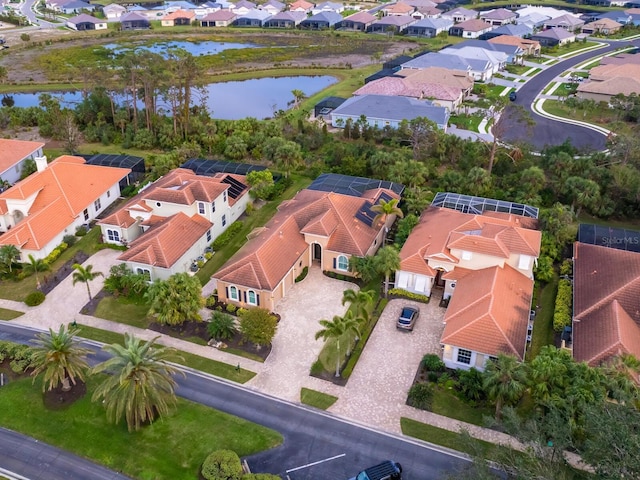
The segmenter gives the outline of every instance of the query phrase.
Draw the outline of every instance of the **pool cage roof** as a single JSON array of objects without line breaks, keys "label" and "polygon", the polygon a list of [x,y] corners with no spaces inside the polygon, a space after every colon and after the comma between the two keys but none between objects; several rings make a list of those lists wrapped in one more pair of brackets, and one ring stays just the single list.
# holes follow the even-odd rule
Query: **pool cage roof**
[{"label": "pool cage roof", "polygon": [[404,185],[388,181],[330,173],[325,173],[317,177],[307,189],[313,190],[339,193],[341,194],[360,197],[367,190],[382,188],[390,190],[401,196],[404,189]]},{"label": "pool cage roof", "polygon": [[622,228],[614,228],[606,226],[589,224],[580,224],[578,231],[578,242],[582,243],[627,251],[631,252],[640,253],[640,231],[629,230]]},{"label": "pool cage roof", "polygon": [[145,163],[143,158],[129,155],[111,154],[97,154],[95,155],[84,155],[81,157],[85,158],[87,164],[91,165],[106,166],[110,167],[127,168],[131,169],[134,172],[145,173]]},{"label": "pool cage roof", "polygon": [[523,204],[466,195],[448,192],[438,192],[431,205],[437,207],[441,207],[453,209],[463,213],[478,214],[482,214],[488,211],[492,211],[517,215],[537,219],[539,212],[538,208]]},{"label": "pool cage roof", "polygon": [[[213,176],[218,173],[226,173],[242,175],[246,175],[252,171],[260,171],[268,169],[264,166],[242,163],[229,162],[221,160],[191,159],[181,165],[181,168],[189,169],[198,175],[209,176]],[[274,173],[274,179],[277,177]]]}]

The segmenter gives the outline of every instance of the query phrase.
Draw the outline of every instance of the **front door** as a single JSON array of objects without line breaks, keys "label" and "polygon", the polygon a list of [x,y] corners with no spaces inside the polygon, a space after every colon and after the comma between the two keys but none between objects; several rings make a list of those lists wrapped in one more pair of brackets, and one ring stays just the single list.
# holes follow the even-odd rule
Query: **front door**
[{"label": "front door", "polygon": [[440,268],[437,272],[434,284],[435,284],[436,287],[444,287],[445,283],[444,279],[441,278],[444,272],[444,270],[440,270]]},{"label": "front door", "polygon": [[313,247],[313,260],[316,261],[321,261],[322,257],[322,248],[320,244],[314,242]]}]

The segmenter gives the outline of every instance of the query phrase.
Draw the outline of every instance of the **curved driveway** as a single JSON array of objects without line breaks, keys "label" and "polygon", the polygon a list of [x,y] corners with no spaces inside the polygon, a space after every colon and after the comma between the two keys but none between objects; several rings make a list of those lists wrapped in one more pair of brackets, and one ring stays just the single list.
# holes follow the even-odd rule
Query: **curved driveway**
[{"label": "curved driveway", "polygon": [[547,68],[530,79],[518,91],[518,96],[514,104],[523,107],[534,120],[535,125],[530,125],[520,109],[515,108],[511,105],[507,107],[502,120],[508,122],[509,128],[502,138],[506,143],[524,143],[532,145],[536,150],[540,150],[549,145],[559,145],[568,140],[580,151],[599,150],[605,149],[606,138],[603,134],[588,128],[555,120],[541,116],[532,110],[533,102],[549,83],[566,70],[590,59],[610,52],[622,47],[635,46],[639,45],[637,40],[632,42],[626,41],[612,41],[604,42],[607,46],[577,55],[561,61]]}]

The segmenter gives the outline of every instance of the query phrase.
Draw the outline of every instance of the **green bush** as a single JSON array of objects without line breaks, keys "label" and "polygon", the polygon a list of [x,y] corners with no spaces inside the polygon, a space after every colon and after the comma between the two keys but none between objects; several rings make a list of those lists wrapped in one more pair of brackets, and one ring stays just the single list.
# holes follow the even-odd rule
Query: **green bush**
[{"label": "green bush", "polygon": [[425,354],[422,359],[422,365],[427,371],[434,372],[443,372],[445,369],[445,365],[439,357],[435,354]]},{"label": "green bush", "polygon": [[25,299],[25,304],[29,306],[36,306],[42,304],[45,299],[46,298],[44,293],[40,291],[35,291],[28,294]]},{"label": "green bush", "polygon": [[470,401],[479,401],[485,398],[485,393],[483,385],[484,378],[482,372],[474,368],[467,370],[462,370],[458,372],[459,381],[458,382],[460,390],[466,399]]},{"label": "green bush", "polygon": [[226,311],[229,313],[234,314],[237,310],[237,306],[233,304],[227,304],[226,307]]},{"label": "green bush", "polygon": [[408,399],[411,405],[416,408],[430,411],[434,394],[434,388],[431,384],[419,382],[421,383],[416,383],[409,389]]},{"label": "green bush", "polygon": [[235,323],[235,319],[230,315],[216,311],[212,313],[211,319],[207,327],[208,332],[211,336],[213,338],[221,340],[227,340],[233,337],[237,330]]},{"label": "green bush", "polygon": [[255,307],[244,311],[240,318],[240,330],[244,339],[258,346],[263,346],[270,345],[277,330],[277,317],[271,314],[267,309]]},{"label": "green bush", "polygon": [[10,358],[10,367],[13,372],[17,374],[21,374],[31,367],[32,361],[33,349],[27,345],[19,344],[7,341],[0,341],[0,362]]},{"label": "green bush", "polygon": [[62,253],[63,252],[68,248],[68,244],[64,242],[63,242],[59,245],[44,259],[45,263],[46,263],[50,265],[57,260]]},{"label": "green bush", "polygon": [[211,308],[215,306],[216,302],[216,297],[212,296],[207,297],[205,301],[205,306],[209,308]]},{"label": "green bush", "polygon": [[414,293],[401,289],[397,288],[393,288],[388,291],[390,295],[398,296],[412,300],[418,301],[424,303],[429,303],[429,296]]},{"label": "green bush", "polygon": [[212,244],[212,248],[215,250],[219,250],[224,246],[229,243],[233,236],[237,234],[243,227],[243,221],[236,221],[227,228],[222,234],[218,236]]},{"label": "green bush", "polygon": [[228,450],[219,450],[210,454],[203,463],[201,473],[205,480],[240,480],[243,475],[243,471],[240,459],[234,451]]},{"label": "green bush", "polygon": [[312,365],[310,371],[310,375],[318,375],[325,371],[324,367],[321,361],[318,358]]},{"label": "green bush", "polygon": [[558,288],[553,319],[553,327],[556,332],[561,332],[565,326],[571,325],[572,313],[572,286],[570,280],[561,279],[558,284]]},{"label": "green bush", "polygon": [[88,232],[86,227],[84,226],[78,226],[75,233],[76,236],[81,237],[85,236]]},{"label": "green bush", "polygon": [[305,266],[300,274],[300,275],[297,276],[295,280],[296,283],[301,281],[305,279],[308,273],[308,268],[309,267]]},{"label": "green bush", "polygon": [[77,239],[75,235],[65,235],[63,238],[64,243],[65,243],[69,246],[73,246],[77,241]]}]

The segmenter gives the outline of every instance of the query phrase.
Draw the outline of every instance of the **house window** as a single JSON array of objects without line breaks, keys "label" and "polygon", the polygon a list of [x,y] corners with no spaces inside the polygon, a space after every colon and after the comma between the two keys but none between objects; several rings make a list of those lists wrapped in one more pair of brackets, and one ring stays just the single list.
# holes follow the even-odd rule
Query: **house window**
[{"label": "house window", "polygon": [[226,202],[227,202],[227,194],[226,189],[223,193],[223,201]]},{"label": "house window", "polygon": [[528,270],[531,262],[531,256],[527,255],[520,255],[518,267],[519,269]]},{"label": "house window", "polygon": [[111,191],[110,193],[109,189],[106,194],[107,198],[110,198]]},{"label": "house window", "polygon": [[198,213],[202,215],[206,214],[205,213],[205,206],[204,202],[198,202]]},{"label": "house window", "polygon": [[144,276],[147,282],[150,282],[151,280],[151,274],[149,269],[137,268],[136,269],[136,274]]},{"label": "house window", "polygon": [[229,287],[229,299],[238,301],[239,300],[239,296],[237,287],[233,286]]},{"label": "house window", "polygon": [[101,203],[100,199],[97,199],[94,203],[94,205],[96,212],[100,210],[101,208]]},{"label": "house window", "polygon": [[462,251],[462,252],[461,256],[462,260],[471,260],[472,258],[472,253],[468,251]]},{"label": "house window", "polygon": [[156,202],[156,206],[159,207],[161,207],[161,202]]},{"label": "house window", "polygon": [[337,264],[336,266],[338,270],[348,271],[348,260],[346,256],[341,255],[337,257]]},{"label": "house window", "polygon": [[472,352],[468,350],[464,349],[458,349],[457,360],[458,363],[461,363],[469,365],[471,362],[471,358]]},{"label": "house window", "polygon": [[89,214],[88,209],[85,209],[83,212],[83,216],[85,221],[89,220]]},{"label": "house window", "polygon": [[254,291],[250,290],[247,293],[247,303],[251,305],[257,305],[257,299],[256,294]]},{"label": "house window", "polygon": [[222,225],[223,227],[226,226],[226,215],[223,215],[222,218]]},{"label": "house window", "polygon": [[119,242],[120,240],[119,235],[119,231],[115,230],[107,229],[107,237],[109,241]]},{"label": "house window", "polygon": [[215,212],[216,208],[215,206],[215,202],[214,200],[211,204],[212,209],[212,213]]},{"label": "house window", "polygon": [[207,242],[210,242],[212,238],[212,234],[210,229],[208,232],[207,230],[207,232],[206,239],[207,237]]}]

